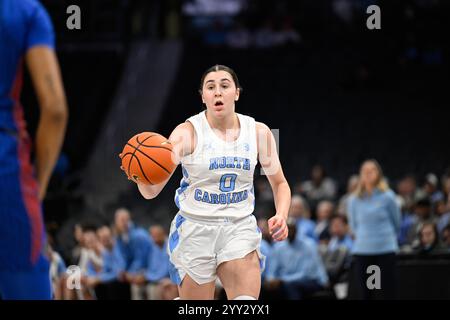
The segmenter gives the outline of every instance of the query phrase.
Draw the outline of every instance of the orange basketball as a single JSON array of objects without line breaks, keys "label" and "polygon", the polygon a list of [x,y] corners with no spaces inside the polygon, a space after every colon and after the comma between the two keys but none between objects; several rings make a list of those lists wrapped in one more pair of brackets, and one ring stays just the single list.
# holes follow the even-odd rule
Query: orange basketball
[{"label": "orange basketball", "polygon": [[164,137],[158,133],[150,132],[142,132],[132,137],[127,143],[123,149],[121,156],[122,164],[123,169],[129,178],[133,178],[145,184],[157,184],[162,182],[168,178],[176,168],[175,164],[172,160],[172,144]]}]

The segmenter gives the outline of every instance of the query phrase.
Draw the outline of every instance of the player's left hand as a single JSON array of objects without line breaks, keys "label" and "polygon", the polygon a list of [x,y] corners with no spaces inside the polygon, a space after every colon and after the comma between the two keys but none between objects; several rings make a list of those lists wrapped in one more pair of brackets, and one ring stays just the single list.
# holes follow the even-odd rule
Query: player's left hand
[{"label": "player's left hand", "polygon": [[274,240],[277,241],[282,241],[286,239],[288,235],[288,229],[286,223],[286,221],[282,216],[276,215],[274,216],[268,220],[269,232]]}]

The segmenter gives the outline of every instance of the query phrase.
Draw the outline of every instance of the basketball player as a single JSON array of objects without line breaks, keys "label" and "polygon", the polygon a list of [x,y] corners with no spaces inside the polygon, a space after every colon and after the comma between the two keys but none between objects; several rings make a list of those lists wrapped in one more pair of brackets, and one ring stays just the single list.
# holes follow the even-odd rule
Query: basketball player
[{"label": "basketball player", "polygon": [[[0,295],[1,299],[51,299],[51,289],[48,259],[44,256],[45,238],[41,206],[52,171],[62,144],[67,120],[67,106],[58,64],[54,49],[54,35],[50,19],[43,7],[35,0],[0,0],[0,7]],[[22,107],[19,101],[22,83],[23,64],[28,66],[40,108],[40,116],[36,136],[35,147],[36,161],[35,166],[30,161],[31,142],[27,132]]]},{"label": "basketball player", "polygon": [[[168,248],[172,268],[171,279],[178,284],[181,299],[214,299],[215,280],[218,276],[227,294],[228,299],[245,300],[254,300],[259,297],[260,287],[260,271],[265,259],[260,251],[261,233],[253,216],[254,204],[253,174],[258,158],[272,187],[277,213],[268,221],[273,240],[280,241],[287,237],[286,221],[290,204],[291,192],[282,170],[276,150],[275,139],[267,126],[250,117],[235,113],[235,103],[239,98],[241,90],[238,79],[234,71],[226,66],[216,65],[205,72],[201,80],[200,94],[206,110],[188,119],[174,130],[168,139],[172,142],[177,164],[181,162],[183,175],[180,187],[176,192],[175,201],[180,210],[172,222]],[[147,185],[130,178],[136,182],[141,193],[147,200],[156,197],[169,180],[157,185]]]}]

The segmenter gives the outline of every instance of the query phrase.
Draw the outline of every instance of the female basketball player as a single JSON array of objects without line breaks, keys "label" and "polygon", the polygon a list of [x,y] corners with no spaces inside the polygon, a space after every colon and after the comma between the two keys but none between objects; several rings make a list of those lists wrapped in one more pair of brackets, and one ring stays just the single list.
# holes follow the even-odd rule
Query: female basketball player
[{"label": "female basketball player", "polygon": [[[45,230],[41,203],[43,199],[63,142],[68,115],[68,108],[58,60],[55,51],[55,37],[51,20],[44,7],[37,0],[0,0],[0,7],[0,300],[32,300],[51,299],[50,265],[45,251]],[[20,101],[24,67],[27,67],[33,83],[40,110],[39,121],[34,142],[35,164],[31,160],[32,144],[26,126],[24,111]]]},{"label": "female basketball player", "polygon": [[[180,210],[172,222],[168,247],[172,267],[171,278],[178,284],[180,299],[214,299],[214,293],[216,276],[220,278],[229,299],[241,300],[258,298],[260,290],[260,268],[263,264],[264,257],[260,252],[261,233],[257,227],[256,219],[252,214],[254,207],[253,173],[258,159],[272,187],[277,212],[269,221],[270,232],[275,241],[285,240],[288,234],[286,223],[290,203],[291,193],[280,164],[273,135],[265,124],[257,122],[252,118],[235,112],[235,103],[239,98],[241,90],[236,73],[226,66],[216,65],[205,72],[201,80],[200,94],[206,110],[190,118],[175,128],[169,138],[172,144],[177,164],[181,162],[183,175],[180,186],[175,195],[175,202]],[[147,185],[135,180],[142,195],[149,200],[156,197],[170,178],[158,185]]]}]

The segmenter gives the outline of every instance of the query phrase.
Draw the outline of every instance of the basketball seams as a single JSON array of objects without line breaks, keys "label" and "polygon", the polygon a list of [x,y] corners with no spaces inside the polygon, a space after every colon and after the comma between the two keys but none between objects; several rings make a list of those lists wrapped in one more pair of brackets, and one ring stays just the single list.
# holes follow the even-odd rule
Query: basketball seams
[{"label": "basketball seams", "polygon": [[168,151],[172,152],[172,150],[166,147],[160,146],[154,146],[140,145],[146,148],[155,148],[164,149]]},{"label": "basketball seams", "polygon": [[[148,139],[155,136],[160,136],[156,134],[155,134],[146,138],[144,141],[140,142],[139,140],[139,136],[136,137],[136,140],[139,145],[139,147],[142,146],[148,148],[160,148],[165,149],[171,152],[172,152],[172,149],[162,146],[147,145],[143,143]],[[170,141],[168,140],[166,140],[167,143],[171,145],[172,145]]]},{"label": "basketball seams", "polygon": [[158,134],[153,134],[147,137],[141,142],[139,140],[139,136],[136,136],[136,140],[140,147],[141,144],[142,146],[144,142],[149,139],[155,136],[158,136]]},{"label": "basketball seams", "polygon": [[[147,175],[143,168],[147,165],[151,166],[153,163],[162,169],[166,173],[170,175],[170,171],[166,168],[166,164],[169,168],[171,167],[170,163],[165,163],[167,162],[166,158],[167,154],[160,160],[163,162],[159,162],[158,155],[160,153],[164,154],[165,151],[159,151],[155,150],[156,154],[151,153],[147,154],[145,153],[144,148],[164,149],[172,153],[174,151],[170,148],[172,145],[169,140],[168,140],[159,134],[150,132],[146,133],[138,134],[127,142],[124,149],[122,157],[122,161],[125,162],[128,156],[130,156],[127,168],[124,168],[129,178],[134,178],[136,176],[140,176],[154,186],[154,182],[149,179],[149,177],[153,179],[153,172],[149,171]],[[143,157],[141,163],[141,158],[137,152],[141,154],[151,161],[148,165]],[[137,164],[133,165],[133,159],[136,158]],[[163,174],[162,172],[158,173],[158,169],[155,168],[157,175]],[[152,141],[149,139],[156,137],[158,138]],[[153,144],[148,146],[145,142]],[[169,146],[163,146],[166,142]],[[154,160],[156,155],[158,160]],[[154,179],[158,179],[156,175]],[[131,173],[133,170],[133,176]]]},{"label": "basketball seams", "polygon": [[142,151],[137,148],[140,146],[136,147],[128,143],[126,144],[129,146],[135,148],[135,152],[134,150],[133,155],[134,157],[137,150],[138,151],[143,155],[155,163],[165,171],[169,174],[171,174],[167,169],[151,157],[150,156],[146,154]]},{"label": "basketball seams", "polygon": [[128,164],[127,173],[128,177],[130,177],[130,171],[131,163],[133,159],[134,155],[134,153],[129,153],[131,154],[131,158]]},{"label": "basketball seams", "polygon": [[[130,170],[131,164],[135,156],[137,160],[138,159],[135,155],[136,151],[137,151],[139,146],[137,147],[135,147],[131,145],[127,142],[127,145],[134,147],[135,149],[132,154],[131,158],[128,165],[128,173],[127,171],[129,178],[130,176]],[[142,142],[142,143],[144,142],[153,136],[155,135],[150,135],[150,136],[145,138]],[[139,160],[138,163],[140,164]]]},{"label": "basketball seams", "polygon": [[[154,183],[151,182],[151,181],[146,175],[144,171],[140,162],[139,158],[135,156],[138,164],[142,173],[143,173],[144,177],[149,183],[153,185]],[[131,164],[131,161],[130,162]]]}]

